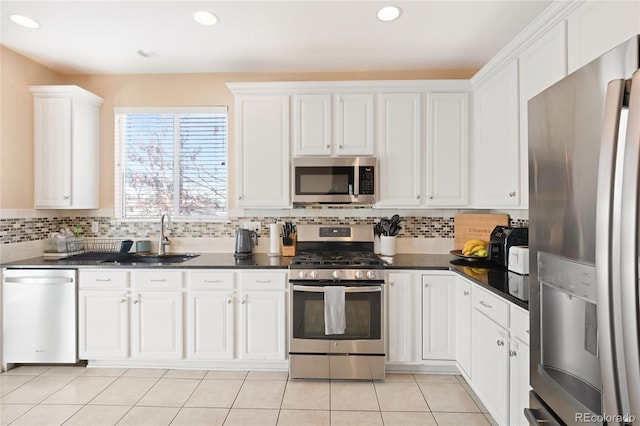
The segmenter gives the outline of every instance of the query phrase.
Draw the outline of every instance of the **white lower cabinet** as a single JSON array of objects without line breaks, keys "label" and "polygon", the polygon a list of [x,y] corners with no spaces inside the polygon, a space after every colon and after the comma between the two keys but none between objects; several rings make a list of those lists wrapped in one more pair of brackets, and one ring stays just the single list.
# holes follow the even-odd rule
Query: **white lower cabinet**
[{"label": "white lower cabinet", "polygon": [[238,330],[239,349],[238,358],[248,360],[284,360],[286,344],[285,321],[286,316],[285,307],[285,291],[256,291],[239,292],[240,306],[238,314]]},{"label": "white lower cabinet", "polygon": [[230,272],[212,271],[192,271],[188,273],[187,336],[187,355],[190,359],[207,360],[229,360],[233,359],[252,360],[286,360],[286,284],[287,280],[285,272],[246,272],[242,271]]},{"label": "white lower cabinet", "polygon": [[530,386],[529,371],[529,353],[530,347],[518,338],[512,338],[510,343],[509,352],[510,379],[509,383],[510,391],[510,396],[509,405],[510,409],[509,424],[513,426],[526,426],[529,424],[524,414],[524,409],[529,407],[529,390]]},{"label": "white lower cabinet", "polygon": [[460,277],[456,277],[455,290],[455,305],[456,319],[455,342],[456,360],[460,368],[468,377],[472,378],[471,361],[471,306],[470,283]]},{"label": "white lower cabinet", "polygon": [[133,358],[147,359],[151,360],[158,359],[182,359],[183,349],[183,295],[181,291],[148,290],[136,292],[132,304],[131,328],[132,354]]},{"label": "white lower cabinet", "polygon": [[422,274],[422,359],[455,360],[455,280],[453,275]]},{"label": "white lower cabinet", "polygon": [[390,363],[412,363],[419,358],[420,349],[418,345],[420,341],[419,328],[415,319],[422,312],[416,302],[419,302],[418,293],[419,278],[413,272],[388,272],[386,280],[386,288],[387,336],[387,358]]},{"label": "white lower cabinet", "polygon": [[[79,319],[79,358],[84,359],[122,359],[128,357],[129,323],[129,308],[126,291],[110,290],[86,290],[79,288],[79,305],[78,309]],[[82,273],[80,273],[80,282],[82,282]]]},{"label": "white lower cabinet", "polygon": [[472,351],[471,368],[473,373],[472,388],[484,404],[497,423],[501,425],[509,425],[509,346],[508,331],[476,309],[472,309]]},{"label": "white lower cabinet", "polygon": [[[81,359],[110,360],[131,358],[136,359],[182,359],[183,337],[183,309],[182,272],[97,270],[86,271],[80,270],[79,275],[79,355]],[[128,286],[131,280],[133,287]]]}]

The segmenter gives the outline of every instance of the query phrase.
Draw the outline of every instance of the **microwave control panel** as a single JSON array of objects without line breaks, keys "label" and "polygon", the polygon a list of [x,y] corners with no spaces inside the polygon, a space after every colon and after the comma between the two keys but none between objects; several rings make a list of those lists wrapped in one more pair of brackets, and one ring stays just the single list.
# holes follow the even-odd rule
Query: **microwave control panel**
[{"label": "microwave control panel", "polygon": [[375,175],[373,166],[359,166],[359,194],[364,195],[373,195],[375,192],[375,181],[374,177]]}]

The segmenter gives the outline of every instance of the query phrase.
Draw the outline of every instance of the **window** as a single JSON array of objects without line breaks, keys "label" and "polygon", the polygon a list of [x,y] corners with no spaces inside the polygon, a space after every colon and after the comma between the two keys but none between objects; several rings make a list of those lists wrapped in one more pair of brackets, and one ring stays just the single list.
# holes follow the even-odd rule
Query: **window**
[{"label": "window", "polygon": [[227,107],[202,107],[198,108],[115,108],[116,179],[115,210],[122,218],[142,218],[157,217],[166,212],[178,217],[219,217],[227,215]]}]

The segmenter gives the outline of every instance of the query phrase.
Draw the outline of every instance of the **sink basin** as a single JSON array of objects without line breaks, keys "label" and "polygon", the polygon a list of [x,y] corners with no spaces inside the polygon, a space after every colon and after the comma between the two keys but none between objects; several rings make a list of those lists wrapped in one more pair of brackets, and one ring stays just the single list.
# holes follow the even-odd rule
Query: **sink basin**
[{"label": "sink basin", "polygon": [[181,263],[188,260],[200,256],[197,254],[187,254],[171,253],[173,254],[157,255],[134,255],[129,259],[127,259],[127,262],[138,263]]}]

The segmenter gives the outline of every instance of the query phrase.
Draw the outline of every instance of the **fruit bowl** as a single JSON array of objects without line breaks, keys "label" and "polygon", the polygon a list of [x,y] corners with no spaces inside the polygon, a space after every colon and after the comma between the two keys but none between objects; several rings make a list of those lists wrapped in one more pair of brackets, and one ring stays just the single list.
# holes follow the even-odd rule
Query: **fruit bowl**
[{"label": "fruit bowl", "polygon": [[489,255],[482,257],[475,255],[466,255],[462,254],[462,250],[452,250],[451,249],[450,254],[458,257],[461,258],[469,260],[487,260],[488,256]]}]

